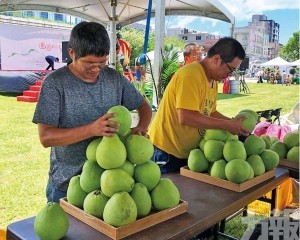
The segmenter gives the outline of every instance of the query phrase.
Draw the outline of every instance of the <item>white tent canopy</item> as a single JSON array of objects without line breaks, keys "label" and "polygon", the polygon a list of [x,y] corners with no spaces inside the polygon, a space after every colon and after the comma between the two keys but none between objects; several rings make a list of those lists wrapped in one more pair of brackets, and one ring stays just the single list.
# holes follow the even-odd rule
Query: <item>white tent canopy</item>
[{"label": "white tent canopy", "polygon": [[265,67],[270,66],[290,66],[290,63],[287,61],[279,57],[277,57],[269,61],[262,64],[260,65],[263,66],[267,66]]},{"label": "white tent canopy", "polygon": [[[116,57],[116,50],[114,46],[116,45],[116,24],[120,23],[124,26],[147,18],[147,13],[149,0],[82,0],[78,1],[70,0],[6,0],[0,2],[0,12],[9,11],[31,10],[44,11],[67,14],[80,17],[89,21],[97,21],[108,27],[109,25],[111,43],[110,62],[114,64]],[[160,50],[163,44],[163,40],[165,28],[165,15],[172,15],[195,16],[204,17],[221,20],[232,24],[233,30],[234,17],[224,5],[217,0],[184,0],[180,1],[176,0],[153,0],[151,16],[155,18],[155,59],[157,59],[154,63],[154,78],[156,82],[159,77],[159,69],[161,62],[161,57]]]},{"label": "white tent canopy", "polygon": [[290,66],[300,66],[300,59],[299,59],[295,61],[290,63]]}]

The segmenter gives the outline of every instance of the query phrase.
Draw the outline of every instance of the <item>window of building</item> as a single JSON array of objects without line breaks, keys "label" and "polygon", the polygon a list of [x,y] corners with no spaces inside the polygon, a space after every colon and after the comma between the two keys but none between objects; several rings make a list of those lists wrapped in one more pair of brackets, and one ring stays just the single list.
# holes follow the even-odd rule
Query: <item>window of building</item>
[{"label": "window of building", "polygon": [[13,12],[6,12],[5,15],[9,16],[13,16]]},{"label": "window of building", "polygon": [[201,36],[196,36],[196,40],[201,40]]},{"label": "window of building", "polygon": [[187,40],[187,36],[182,36],[182,40]]},{"label": "window of building", "polygon": [[54,20],[57,21],[63,21],[63,15],[61,14],[55,13],[54,16]]},{"label": "window of building", "polygon": [[48,19],[48,12],[40,12],[40,17],[43,19]]},{"label": "window of building", "polygon": [[27,17],[34,17],[34,12],[32,11],[27,11],[26,13]]}]

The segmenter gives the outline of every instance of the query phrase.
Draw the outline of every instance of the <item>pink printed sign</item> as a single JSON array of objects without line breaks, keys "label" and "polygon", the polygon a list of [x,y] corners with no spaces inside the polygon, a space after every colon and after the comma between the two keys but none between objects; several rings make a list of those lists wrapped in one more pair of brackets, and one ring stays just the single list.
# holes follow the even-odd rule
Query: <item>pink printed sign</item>
[{"label": "pink printed sign", "polygon": [[50,55],[56,56],[60,59],[60,63],[56,63],[56,68],[65,65],[65,63],[61,63],[62,55],[62,42],[70,40],[69,39],[71,29],[67,30],[48,28],[44,28],[29,26],[21,26],[17,25],[0,23],[0,62],[1,70],[43,70],[49,65],[45,60],[45,56]]}]

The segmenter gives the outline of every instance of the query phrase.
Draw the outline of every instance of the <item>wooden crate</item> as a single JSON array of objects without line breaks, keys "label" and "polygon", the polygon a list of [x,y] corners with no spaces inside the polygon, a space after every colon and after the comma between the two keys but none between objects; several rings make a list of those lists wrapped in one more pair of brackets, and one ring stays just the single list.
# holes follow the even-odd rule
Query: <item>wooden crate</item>
[{"label": "wooden crate", "polygon": [[102,233],[115,240],[124,238],[128,236],[138,232],[174,217],[187,212],[188,208],[188,204],[185,200],[180,200],[180,204],[175,207],[164,210],[158,212],[154,212],[147,216],[143,218],[137,220],[127,225],[119,227],[115,227],[111,225],[106,223],[102,220],[89,214],[85,212],[81,209],[75,206],[68,203],[66,198],[62,198],[64,199],[60,199],[60,204],[63,209],[68,213],[78,219]]},{"label": "wooden crate", "polygon": [[274,177],[275,175],[275,170],[268,171],[261,175],[253,178],[253,179],[248,180],[240,184],[234,183],[227,180],[222,179],[210,176],[208,173],[200,173],[189,170],[187,166],[180,168],[180,174],[184,176],[198,180],[207,183],[220,187],[228,189],[237,192],[241,192],[250,188],[264,181]]},{"label": "wooden crate", "polygon": [[284,168],[296,171],[300,172],[299,171],[299,162],[287,160],[285,159],[281,159],[278,166]]}]

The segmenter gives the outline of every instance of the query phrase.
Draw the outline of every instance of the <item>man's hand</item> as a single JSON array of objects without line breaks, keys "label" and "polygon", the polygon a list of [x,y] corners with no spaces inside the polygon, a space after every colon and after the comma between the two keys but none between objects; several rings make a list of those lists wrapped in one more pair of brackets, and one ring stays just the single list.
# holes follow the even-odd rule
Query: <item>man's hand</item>
[{"label": "man's hand", "polygon": [[108,119],[112,118],[110,117],[115,117],[115,113],[109,113],[105,114],[92,123],[92,128],[95,136],[108,136],[108,137],[112,136],[119,131],[118,130],[118,129],[120,125],[119,123]]},{"label": "man's hand", "polygon": [[248,129],[243,126],[242,122],[245,118],[246,120],[246,116],[242,115],[236,117],[229,121],[233,122],[231,124],[231,128],[227,130],[235,135],[237,135],[248,136],[250,133]]}]

